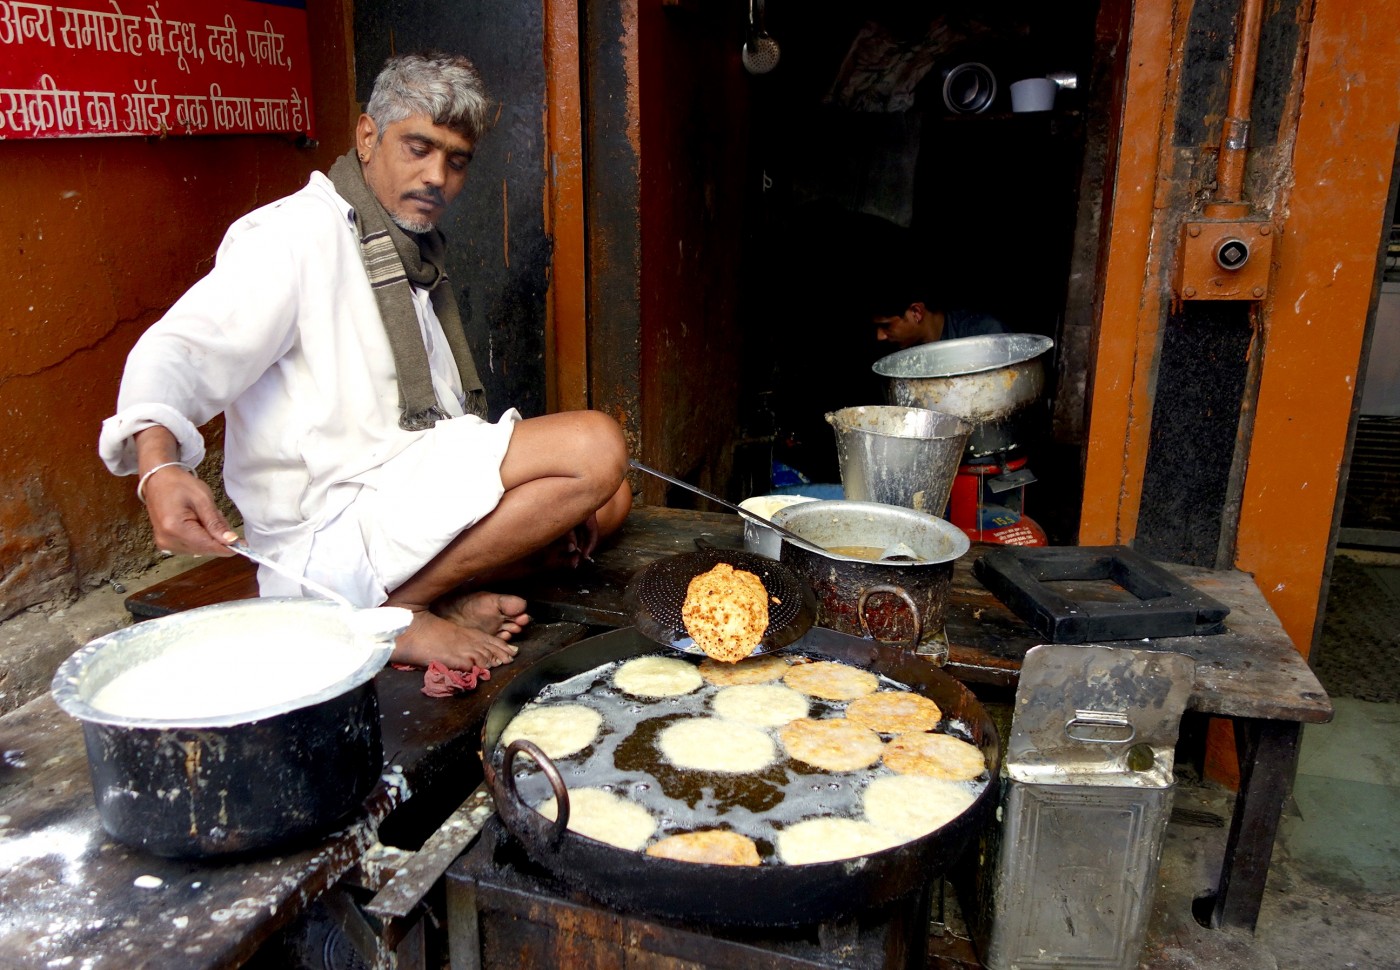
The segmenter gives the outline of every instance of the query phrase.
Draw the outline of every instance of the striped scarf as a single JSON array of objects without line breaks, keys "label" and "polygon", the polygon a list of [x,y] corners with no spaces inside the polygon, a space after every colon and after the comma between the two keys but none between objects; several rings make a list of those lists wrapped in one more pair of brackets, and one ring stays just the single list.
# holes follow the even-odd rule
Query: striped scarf
[{"label": "striped scarf", "polygon": [[411,293],[411,284],[430,291],[431,303],[452,352],[466,399],[466,412],[485,418],[487,409],[484,390],[475,367],[445,268],[445,239],[437,228],[423,234],[410,234],[395,224],[365,182],[354,149],[335,161],[328,173],[337,193],[351,204],[360,239],[361,255],[392,350],[400,395],[400,427],[410,431],[424,430],[447,416],[435,396],[427,355]]}]

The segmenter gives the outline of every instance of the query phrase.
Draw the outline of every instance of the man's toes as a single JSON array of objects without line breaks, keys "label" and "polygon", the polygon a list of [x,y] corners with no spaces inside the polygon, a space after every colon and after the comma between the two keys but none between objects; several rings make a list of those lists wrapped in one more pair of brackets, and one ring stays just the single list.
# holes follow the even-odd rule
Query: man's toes
[{"label": "man's toes", "polygon": [[503,617],[516,619],[522,616],[528,605],[526,600],[521,597],[510,594],[498,594],[497,599],[497,609]]}]

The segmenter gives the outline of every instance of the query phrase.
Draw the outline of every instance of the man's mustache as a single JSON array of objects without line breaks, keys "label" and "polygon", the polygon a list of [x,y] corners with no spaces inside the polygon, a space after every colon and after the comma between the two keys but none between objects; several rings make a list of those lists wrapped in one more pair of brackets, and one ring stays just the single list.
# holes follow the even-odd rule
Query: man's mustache
[{"label": "man's mustache", "polygon": [[445,197],[440,189],[431,188],[407,193],[403,197],[406,199],[413,199],[428,202],[439,207],[445,207],[446,203]]}]

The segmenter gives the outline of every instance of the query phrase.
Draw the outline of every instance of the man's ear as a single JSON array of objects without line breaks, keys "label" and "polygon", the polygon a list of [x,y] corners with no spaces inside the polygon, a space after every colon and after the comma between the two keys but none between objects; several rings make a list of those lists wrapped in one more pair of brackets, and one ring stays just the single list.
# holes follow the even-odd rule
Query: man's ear
[{"label": "man's ear", "polygon": [[357,153],[362,161],[366,161],[373,150],[378,138],[378,131],[377,126],[371,117],[367,114],[361,114],[356,125],[355,144]]},{"label": "man's ear", "polygon": [[905,312],[905,316],[909,318],[914,323],[920,323],[927,313],[927,309],[924,303],[920,301],[916,301],[911,303]]}]

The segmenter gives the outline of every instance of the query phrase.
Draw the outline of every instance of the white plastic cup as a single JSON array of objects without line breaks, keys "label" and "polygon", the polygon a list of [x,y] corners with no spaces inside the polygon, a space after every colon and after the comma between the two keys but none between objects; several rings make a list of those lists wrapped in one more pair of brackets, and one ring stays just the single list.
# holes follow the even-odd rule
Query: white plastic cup
[{"label": "white plastic cup", "polygon": [[[775,560],[779,559],[781,546],[781,536],[772,529],[745,517],[743,521],[744,537],[744,547],[747,551],[766,556]],[[771,521],[774,514],[780,509],[795,504],[812,501],[811,497],[792,495],[768,495],[751,497],[739,503],[740,507]]]},{"label": "white plastic cup", "polygon": [[1048,111],[1053,108],[1057,85],[1053,80],[1044,77],[1023,79],[1010,84],[1010,92],[1013,112],[1022,113]]}]

